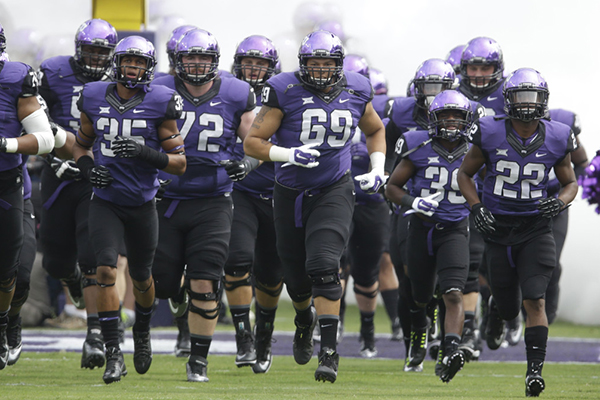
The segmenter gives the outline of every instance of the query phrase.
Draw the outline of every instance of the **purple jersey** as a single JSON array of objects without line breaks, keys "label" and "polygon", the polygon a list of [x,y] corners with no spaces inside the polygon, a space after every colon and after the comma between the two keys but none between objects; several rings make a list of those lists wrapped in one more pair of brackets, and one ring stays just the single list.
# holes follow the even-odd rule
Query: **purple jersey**
[{"label": "purple jersey", "polygon": [[387,95],[388,94],[380,94],[374,96],[372,102],[373,107],[382,120],[385,116],[385,112],[387,105],[387,104],[390,99]]},{"label": "purple jersey", "polygon": [[284,116],[275,135],[278,145],[289,148],[310,144],[318,144],[314,148],[320,152],[319,165],[314,168],[305,168],[293,165],[282,167],[283,163],[276,163],[275,170],[277,182],[284,186],[299,189],[313,189],[326,187],[340,180],[351,168],[351,139],[368,103],[373,99],[373,90],[368,79],[360,74],[352,72],[345,72],[345,77],[327,93],[311,90],[300,82],[297,73],[281,73],[269,79],[263,89],[262,96],[263,105],[280,109]]},{"label": "purple jersey", "polygon": [[[38,92],[38,81],[35,73],[30,66],[19,62],[0,62],[0,136],[7,138],[16,138],[20,136],[22,129],[21,123],[18,118],[18,99],[26,97],[36,96]],[[0,171],[6,171],[18,167],[22,162],[22,158],[21,154],[0,153]]]},{"label": "purple jersey", "polygon": [[574,112],[562,109],[552,109],[548,111],[551,120],[560,122],[570,127],[574,134],[577,136],[581,133],[581,126],[579,116]]},{"label": "purple jersey", "polygon": [[41,79],[40,94],[47,103],[49,113],[53,121],[65,129],[75,134],[79,128],[80,120],[80,112],[77,106],[77,102],[80,93],[86,83],[94,81],[81,74],[72,57],[68,56],[56,56],[46,60],[40,65],[39,75]]},{"label": "purple jersey", "polygon": [[249,84],[236,79],[215,79],[212,86],[207,93],[198,98],[194,98],[185,87],[181,79],[171,76],[156,79],[152,84],[153,87],[165,86],[178,91],[183,99],[183,112],[178,122],[178,127],[185,144],[187,164],[186,172],[181,176],[174,176],[161,172],[161,178],[172,179],[165,192],[164,197],[182,200],[218,196],[231,191],[233,184],[220,161],[234,159],[233,148],[237,138],[237,130],[240,124],[242,114],[255,108],[255,96]]},{"label": "purple jersey", "polygon": [[145,162],[134,158],[124,158],[116,157],[111,149],[111,143],[117,137],[131,137],[140,143],[160,152],[161,147],[157,132],[160,125],[166,120],[180,118],[182,107],[182,99],[176,92],[163,86],[153,85],[146,90],[142,90],[126,102],[118,96],[115,83],[103,82],[93,82],[85,85],[77,104],[80,111],[84,113],[92,123],[96,137],[93,149],[96,165],[105,165],[115,180],[105,189],[93,188],[94,194],[103,199],[123,206],[139,206],[153,199],[159,187],[158,178],[158,170]]},{"label": "purple jersey", "polygon": [[[426,197],[440,191],[443,195],[437,198],[439,205],[431,219],[437,222],[450,223],[460,221],[467,217],[469,213],[465,199],[460,192],[457,179],[458,170],[469,147],[468,142],[461,140],[453,151],[449,151],[441,145],[437,139],[433,140],[407,156],[415,167],[415,172],[412,178],[411,195],[418,197]],[[429,132],[420,130],[405,133],[402,138],[400,146],[402,154],[417,147],[430,138]]]},{"label": "purple jersey", "polygon": [[[234,188],[241,191],[252,194],[256,197],[268,198],[272,198],[275,175],[273,162],[264,162],[256,169],[251,172],[242,180],[234,183]],[[236,142],[234,149],[234,159],[241,160],[245,155],[242,142],[239,138]],[[257,106],[254,113],[258,114],[262,105],[260,94],[257,94]]]},{"label": "purple jersey", "polygon": [[467,97],[469,99],[480,103],[485,109],[485,116],[503,115],[505,114],[504,109],[504,99],[502,91],[502,88],[504,80],[502,80],[494,84],[486,91],[481,94],[475,94],[471,91],[469,86],[462,80],[457,90]]},{"label": "purple jersey", "polygon": [[539,214],[538,208],[539,200],[547,197],[547,186],[550,172],[567,154],[577,148],[575,136],[569,127],[559,122],[540,120],[538,131],[525,141],[513,130],[510,119],[490,117],[482,118],[475,126],[479,128],[470,134],[470,138],[474,144],[480,147],[486,159],[486,175],[484,179],[482,201],[492,213],[503,215],[530,216]]}]

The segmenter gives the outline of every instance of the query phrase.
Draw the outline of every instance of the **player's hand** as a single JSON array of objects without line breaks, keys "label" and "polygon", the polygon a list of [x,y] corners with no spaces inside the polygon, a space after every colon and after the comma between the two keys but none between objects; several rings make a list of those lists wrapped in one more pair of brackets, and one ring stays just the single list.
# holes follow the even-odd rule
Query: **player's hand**
[{"label": "player's hand", "polygon": [[243,180],[252,169],[252,167],[250,164],[250,160],[225,160],[220,162],[224,166],[226,171],[231,180],[235,182]]},{"label": "player's hand", "polygon": [[385,175],[383,170],[378,171],[373,170],[368,173],[357,176],[354,179],[359,182],[360,188],[366,193],[371,195],[377,193],[383,186],[386,183],[388,176]]},{"label": "player's hand", "polygon": [[496,221],[492,213],[481,203],[477,203],[472,207],[471,214],[474,219],[474,225],[478,231],[484,234],[492,234],[496,231],[495,226]]},{"label": "player's hand", "polygon": [[316,142],[311,144],[307,144],[299,147],[290,148],[289,161],[281,166],[284,167],[291,165],[294,165],[306,168],[313,168],[319,165],[319,162],[315,159],[320,156],[320,151],[311,148],[317,146]]},{"label": "player's hand", "polygon": [[437,192],[433,194],[426,197],[417,197],[413,200],[412,207],[413,210],[426,216],[430,217],[434,214],[438,207],[439,203],[436,199],[443,193]]},{"label": "player's hand", "polygon": [[563,201],[557,198],[553,197],[549,197],[541,200],[538,206],[538,211],[539,209],[541,215],[545,218],[552,218],[558,215],[566,204]]},{"label": "player's hand", "polygon": [[163,180],[165,179],[159,179],[160,186],[155,196],[156,202],[160,202],[163,198],[166,188],[172,181],[171,179]]},{"label": "player's hand", "polygon": [[77,166],[74,161],[70,160],[65,161],[59,158],[50,155],[46,158],[51,167],[54,171],[55,175],[60,179],[65,180],[78,180],[82,178],[81,172]]},{"label": "player's hand", "polygon": [[108,168],[102,165],[93,167],[90,171],[89,180],[93,187],[100,188],[100,189],[108,187],[112,182],[113,178]]},{"label": "player's hand", "polygon": [[118,137],[112,141],[111,148],[115,155],[122,158],[133,158],[139,156],[142,151],[142,145],[135,140],[129,137]]}]

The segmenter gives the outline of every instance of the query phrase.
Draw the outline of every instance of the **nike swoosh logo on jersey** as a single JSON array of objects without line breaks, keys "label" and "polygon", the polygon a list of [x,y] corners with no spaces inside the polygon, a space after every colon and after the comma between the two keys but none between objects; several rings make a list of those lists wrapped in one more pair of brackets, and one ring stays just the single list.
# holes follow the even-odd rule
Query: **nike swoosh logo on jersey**
[{"label": "nike swoosh logo on jersey", "polygon": [[340,98],[339,103],[344,103],[350,100],[351,99],[341,99]]},{"label": "nike swoosh logo on jersey", "polygon": [[133,113],[142,113],[146,111],[144,110],[139,110],[135,109],[134,108]]},{"label": "nike swoosh logo on jersey", "polygon": [[546,153],[536,153],[535,156],[538,157],[542,157],[548,154]]},{"label": "nike swoosh logo on jersey", "polygon": [[490,101],[490,102],[495,100],[499,98],[497,97],[488,96],[487,100]]},{"label": "nike swoosh logo on jersey", "polygon": [[210,102],[210,106],[215,106],[220,104],[223,102]]}]

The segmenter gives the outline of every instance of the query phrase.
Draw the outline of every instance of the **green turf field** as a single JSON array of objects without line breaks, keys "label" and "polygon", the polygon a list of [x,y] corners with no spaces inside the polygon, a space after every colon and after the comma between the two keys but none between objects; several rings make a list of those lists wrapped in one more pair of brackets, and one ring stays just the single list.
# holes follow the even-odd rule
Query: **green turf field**
[{"label": "green turf field", "polygon": [[[317,362],[315,357],[305,366],[296,365],[291,356],[276,357],[269,373],[255,376],[249,368],[238,369],[234,364],[234,356],[209,356],[209,383],[190,383],[186,381],[185,361],[169,355],[156,355],[149,373],[139,376],[133,368],[132,354],[124,357],[130,373],[120,382],[105,386],[101,378],[103,370],[79,370],[80,355],[76,353],[25,353],[17,364],[0,372],[0,397],[7,399],[275,399],[405,399],[504,399],[524,397],[524,379],[525,365],[521,363],[470,363],[448,384],[442,383],[433,373],[433,361],[426,361],[424,373],[418,374],[404,373],[399,360],[369,360],[344,358],[340,361],[339,378],[335,384],[316,382],[313,376]],[[543,371],[548,386],[541,397],[549,399],[600,399],[600,365],[547,364]]]},{"label": "green turf field", "polygon": [[[507,399],[524,397],[524,377],[526,368],[524,363],[500,363],[478,362],[469,363],[449,384],[442,383],[433,373],[434,361],[425,361],[425,370],[422,374],[403,373],[401,360],[341,358],[338,379],[335,384],[315,382],[314,377],[317,361],[314,357],[309,364],[302,366],[296,365],[291,356],[276,356],[269,374],[255,376],[249,368],[238,369],[234,364],[234,356],[209,356],[208,383],[190,383],[186,381],[185,359],[178,359],[171,355],[155,355],[151,370],[143,377],[135,372],[131,353],[124,356],[130,373],[120,382],[105,386],[102,380],[103,369],[91,371],[79,369],[80,353],[40,353],[24,352],[17,364],[0,371],[0,398],[5,399],[244,399],[403,399]],[[548,363],[543,369],[547,387],[541,398],[554,399],[600,399],[600,364],[568,364]],[[600,338],[600,327],[579,326],[560,322],[551,327],[551,336]],[[293,330],[293,312],[290,303],[282,303],[275,323],[277,330]],[[346,331],[358,332],[358,310],[350,305],[346,317]],[[377,331],[389,333],[389,323],[383,309],[378,309]],[[219,326],[218,330],[232,330],[232,326]]]}]

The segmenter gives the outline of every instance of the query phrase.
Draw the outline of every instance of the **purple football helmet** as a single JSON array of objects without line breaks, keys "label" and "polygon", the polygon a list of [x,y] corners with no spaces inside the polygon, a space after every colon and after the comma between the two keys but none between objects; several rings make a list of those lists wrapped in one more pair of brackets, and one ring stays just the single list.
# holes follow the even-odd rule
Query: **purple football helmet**
[{"label": "purple football helmet", "polygon": [[183,25],[174,29],[171,34],[167,42],[166,47],[166,52],[168,56],[170,68],[174,70],[176,61],[175,57],[175,53],[177,42],[189,31],[193,29],[197,29],[197,27],[192,25]]},{"label": "purple football helmet", "polygon": [[374,68],[369,68],[369,78],[374,90],[375,95],[386,94],[388,93],[388,83],[386,78],[382,71],[378,69]]},{"label": "purple football helmet", "polygon": [[[152,81],[156,65],[155,49],[152,43],[146,39],[140,36],[129,36],[119,41],[115,49],[113,60],[113,73],[116,81],[131,89],[138,87],[138,85],[148,85]],[[123,58],[131,56],[136,56],[145,59],[146,63],[145,67],[132,66],[127,68],[134,68],[138,69],[136,78],[125,76],[120,66]]]},{"label": "purple football helmet", "polygon": [[4,52],[6,49],[6,39],[4,29],[2,25],[0,23],[0,53]]},{"label": "purple football helmet", "polygon": [[470,101],[464,95],[457,91],[453,90],[446,90],[436,95],[428,110],[430,136],[443,139],[450,141],[455,141],[466,137],[473,121],[473,114]]},{"label": "purple football helmet", "polygon": [[[113,56],[113,52],[118,40],[117,32],[111,24],[101,19],[91,19],[83,23],[78,29],[75,35],[75,52],[74,59],[84,75],[97,80],[102,78],[109,70]],[[102,53],[88,51],[84,51],[84,46],[91,46],[98,49]]]},{"label": "purple football helmet", "polygon": [[549,89],[546,81],[537,70],[529,68],[520,68],[513,72],[504,82],[503,88],[504,104],[504,112],[511,118],[527,122],[543,118],[547,115],[548,111]]},{"label": "purple football helmet", "polygon": [[415,86],[413,80],[411,79],[408,84],[406,90],[406,97],[415,97]]},{"label": "purple football helmet", "polygon": [[[238,45],[234,56],[233,73],[239,79],[247,82],[257,91],[270,77],[274,75],[276,66],[279,61],[278,52],[272,41],[264,36],[258,35],[253,35],[246,38]],[[248,65],[243,65],[242,60],[247,57],[262,59],[268,62],[268,66]]]},{"label": "purple football helmet", "polygon": [[[500,81],[503,76],[504,65],[503,58],[503,54],[500,46],[495,40],[485,37],[478,37],[473,39],[467,44],[462,53],[460,61],[460,73],[463,81],[470,86],[471,90],[475,92],[483,92],[495,83]],[[487,65],[494,65],[494,71],[491,75],[475,77],[471,77],[467,76],[467,66],[472,64]]]},{"label": "purple football helmet", "polygon": [[354,54],[347,54],[344,60],[343,67],[344,71],[350,71],[358,73],[368,78],[369,78],[369,66],[367,60],[362,56]]},{"label": "purple football helmet", "polygon": [[343,43],[347,39],[341,23],[335,20],[326,20],[316,24],[314,28],[315,31],[322,30],[330,32],[337,36]]},{"label": "purple football helmet", "polygon": [[[187,32],[179,41],[176,46],[176,74],[184,81],[192,85],[199,86],[203,85],[213,80],[218,76],[219,72],[218,68],[220,55],[220,50],[219,45],[215,37],[208,31],[201,29],[194,29]],[[212,61],[199,63],[195,62],[184,62],[184,56],[207,55],[212,57]],[[202,73],[197,72],[202,71]]]},{"label": "purple football helmet", "polygon": [[586,199],[590,205],[596,204],[597,206],[595,210],[596,213],[600,214],[600,150],[598,150],[595,157],[591,161],[585,170],[585,173],[578,178],[578,182],[582,189],[582,199]]},{"label": "purple football helmet", "polygon": [[[307,35],[300,46],[298,54],[300,67],[299,74],[301,81],[308,86],[318,89],[323,89],[333,86],[343,78],[343,68],[345,52],[342,43],[339,38],[330,32],[324,31],[316,31]],[[314,58],[319,59],[333,59],[335,62],[335,67],[308,67],[309,60]]]},{"label": "purple football helmet", "polygon": [[428,108],[436,95],[445,90],[451,89],[455,80],[455,74],[454,70],[450,64],[441,59],[434,58],[424,61],[418,68],[413,79],[415,95],[417,101],[417,105],[423,108]]},{"label": "purple football helmet", "polygon": [[452,65],[455,71],[455,74],[460,74],[462,52],[467,46],[463,44],[464,45],[459,45],[455,47],[447,54],[446,58],[446,62],[447,62]]}]

